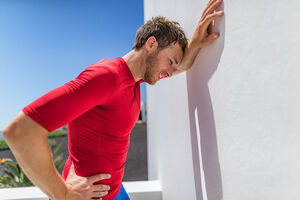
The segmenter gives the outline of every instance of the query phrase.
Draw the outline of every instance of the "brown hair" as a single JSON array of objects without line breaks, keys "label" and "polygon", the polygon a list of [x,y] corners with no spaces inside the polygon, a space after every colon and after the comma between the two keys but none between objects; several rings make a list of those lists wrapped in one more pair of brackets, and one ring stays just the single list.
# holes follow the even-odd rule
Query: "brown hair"
[{"label": "brown hair", "polygon": [[182,29],[179,25],[180,25],[178,22],[174,21],[170,21],[165,18],[166,17],[160,16],[156,16],[158,17],[152,17],[152,19],[147,21],[145,24],[138,29],[136,35],[136,39],[132,49],[137,50],[139,50],[145,43],[149,37],[154,36],[156,39],[158,43],[158,49],[162,49],[167,47],[173,43],[174,43],[178,42],[182,48],[183,52],[188,41],[183,30]]}]

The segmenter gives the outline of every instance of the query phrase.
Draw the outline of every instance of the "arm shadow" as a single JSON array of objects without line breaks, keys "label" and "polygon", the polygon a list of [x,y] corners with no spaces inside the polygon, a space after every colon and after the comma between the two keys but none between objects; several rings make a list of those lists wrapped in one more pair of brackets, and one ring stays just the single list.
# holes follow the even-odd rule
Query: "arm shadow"
[{"label": "arm shadow", "polygon": [[[191,69],[187,73],[187,85],[189,109],[190,127],[192,149],[194,177],[197,200],[221,200],[223,197],[220,165],[218,155],[218,150],[215,124],[213,108],[209,89],[208,82],[218,67],[224,47],[225,39],[225,15],[214,23],[213,30],[220,33],[220,37],[210,46],[200,51]],[[219,9],[224,9],[223,6]]]}]

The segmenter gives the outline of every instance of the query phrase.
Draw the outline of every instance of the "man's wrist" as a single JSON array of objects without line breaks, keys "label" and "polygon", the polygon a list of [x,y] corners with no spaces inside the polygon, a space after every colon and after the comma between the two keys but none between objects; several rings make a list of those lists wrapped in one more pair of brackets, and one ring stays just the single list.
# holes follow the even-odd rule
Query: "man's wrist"
[{"label": "man's wrist", "polygon": [[[56,193],[52,193],[50,198],[54,200],[66,200],[66,199],[68,188],[67,184],[64,181],[60,182],[60,184],[61,186],[57,188],[58,189],[54,192]],[[62,177],[61,180],[63,180]]]},{"label": "man's wrist", "polygon": [[178,68],[179,70],[186,71],[190,69],[197,55],[201,49],[201,46],[197,45],[195,42],[191,41],[187,44],[187,45],[185,49],[184,56],[182,61],[179,67]]},{"label": "man's wrist", "polygon": [[202,48],[200,44],[199,46],[199,43],[193,40],[192,40],[190,41],[189,41],[186,47],[186,50],[193,51],[197,51],[198,53],[201,49]]}]

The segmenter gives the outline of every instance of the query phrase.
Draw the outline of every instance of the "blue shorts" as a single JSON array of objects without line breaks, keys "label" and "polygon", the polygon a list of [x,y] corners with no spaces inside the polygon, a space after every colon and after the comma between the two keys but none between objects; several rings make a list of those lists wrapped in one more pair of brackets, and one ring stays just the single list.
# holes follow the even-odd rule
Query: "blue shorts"
[{"label": "blue shorts", "polygon": [[[118,194],[114,199],[115,200],[130,200],[130,199],[124,187],[123,188],[123,184],[121,184],[121,186],[120,190]],[[50,197],[49,200],[51,200]]]},{"label": "blue shorts", "polygon": [[130,200],[130,199],[124,187],[123,188],[123,184],[121,184],[121,186],[120,190],[118,194],[114,199],[115,200]]}]

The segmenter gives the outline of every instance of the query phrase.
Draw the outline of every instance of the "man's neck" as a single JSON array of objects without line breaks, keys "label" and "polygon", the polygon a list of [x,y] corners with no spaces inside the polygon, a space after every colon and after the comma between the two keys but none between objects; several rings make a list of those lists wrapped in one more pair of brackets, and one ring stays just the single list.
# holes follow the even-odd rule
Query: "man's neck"
[{"label": "man's neck", "polygon": [[144,78],[145,68],[146,70],[145,66],[144,55],[143,56],[144,52],[142,50],[138,51],[132,50],[122,57],[126,62],[136,82]]}]

